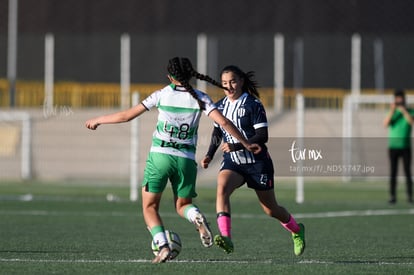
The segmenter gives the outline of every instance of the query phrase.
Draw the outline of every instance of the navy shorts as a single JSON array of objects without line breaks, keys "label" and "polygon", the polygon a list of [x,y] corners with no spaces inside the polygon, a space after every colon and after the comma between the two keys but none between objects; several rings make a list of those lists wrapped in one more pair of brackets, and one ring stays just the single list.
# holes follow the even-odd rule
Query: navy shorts
[{"label": "navy shorts", "polygon": [[266,159],[260,160],[256,160],[256,162],[251,164],[238,164],[228,159],[224,159],[220,167],[220,171],[225,170],[230,170],[235,172],[243,176],[244,180],[243,184],[246,183],[249,188],[262,191],[270,190],[274,190],[274,171],[272,159],[269,157]]}]

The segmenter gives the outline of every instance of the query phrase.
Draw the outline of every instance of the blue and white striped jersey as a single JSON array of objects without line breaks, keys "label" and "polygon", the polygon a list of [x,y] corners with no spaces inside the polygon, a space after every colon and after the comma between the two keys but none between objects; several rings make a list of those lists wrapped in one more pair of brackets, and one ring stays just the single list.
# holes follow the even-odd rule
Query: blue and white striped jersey
[{"label": "blue and white striped jersey", "polygon": [[[265,110],[261,102],[253,96],[247,93],[243,93],[236,101],[232,102],[226,97],[216,103],[217,109],[226,117],[233,122],[235,126],[239,129],[246,139],[248,139],[254,136],[257,129],[268,126],[266,114]],[[244,164],[255,163],[257,158],[261,157],[267,153],[267,148],[263,146],[261,154],[255,155],[247,150],[243,149],[224,154],[224,159],[229,158],[234,162],[238,164]],[[215,123],[215,127],[220,127],[223,135],[223,141],[226,143],[239,143],[239,141],[228,133],[221,127]]]}]

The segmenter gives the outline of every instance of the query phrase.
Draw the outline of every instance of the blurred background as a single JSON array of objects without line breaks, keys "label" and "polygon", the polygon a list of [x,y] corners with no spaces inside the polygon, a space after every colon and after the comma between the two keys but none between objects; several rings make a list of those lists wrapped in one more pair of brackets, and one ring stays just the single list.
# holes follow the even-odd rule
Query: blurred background
[{"label": "blurred background", "polygon": [[[246,71],[254,71],[261,88],[261,99],[268,112],[271,137],[297,137],[297,123],[303,123],[304,137],[386,137],[386,131],[381,124],[389,101],[377,99],[390,93],[396,88],[405,88],[410,95],[413,91],[414,37],[413,0],[296,0],[222,1],[156,0],[152,1],[76,0],[63,1],[43,0],[0,0],[0,179],[78,179],[95,181],[108,180],[128,184],[133,167],[138,167],[136,178],[141,179],[156,119],[156,111],[148,112],[134,124],[105,126],[92,133],[84,127],[85,120],[94,116],[116,111],[130,106],[135,91],[141,100],[157,89],[167,84],[166,67],[168,59],[175,56],[188,56],[200,72],[219,80],[219,72],[225,65],[236,64]],[[353,120],[347,122],[354,130],[345,135],[344,100],[350,95],[378,95],[374,101],[354,110]],[[200,128],[198,159],[205,153],[212,125],[208,119],[203,118]],[[200,171],[200,183],[213,183],[219,158],[217,154],[215,165],[208,172]],[[210,86],[194,83],[217,101],[223,92]],[[298,121],[297,94],[303,95],[304,119]],[[273,152],[283,161],[289,158],[287,147],[285,152]],[[386,150],[384,146],[383,165],[387,166]]]}]

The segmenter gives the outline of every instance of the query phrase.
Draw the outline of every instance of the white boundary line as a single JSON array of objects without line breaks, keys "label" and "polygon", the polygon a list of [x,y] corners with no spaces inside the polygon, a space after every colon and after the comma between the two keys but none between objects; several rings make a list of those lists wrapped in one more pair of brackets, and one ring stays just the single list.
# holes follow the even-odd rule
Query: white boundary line
[{"label": "white boundary line", "polygon": [[296,263],[301,264],[314,264],[333,265],[337,264],[342,265],[346,264],[365,265],[414,265],[414,262],[395,262],[373,261],[368,260],[354,261],[329,261],[309,260],[302,260]]},{"label": "white boundary line", "polygon": [[[296,218],[304,219],[309,218],[326,218],[345,217],[368,216],[414,215],[414,209],[381,209],[379,210],[367,210],[345,211],[328,212],[306,213],[301,213],[295,214]],[[111,212],[102,212],[86,211],[82,212],[31,210],[0,210],[0,216],[9,215],[36,216],[116,216],[121,217],[138,216],[143,215],[139,213]],[[50,263],[111,263],[115,264],[130,263],[150,263],[151,261],[147,259],[112,260],[84,259],[75,260],[59,259],[46,259],[0,258],[0,262],[27,262]],[[321,265],[351,264],[376,265],[414,265],[414,262],[394,262],[372,261],[333,261],[311,260],[299,260],[296,264]],[[254,263],[271,264],[277,264],[277,261],[267,260],[256,261],[252,260],[184,260],[173,260],[171,263],[206,263],[229,264],[250,264]],[[234,214],[232,217],[246,219],[268,218],[266,215],[240,214]],[[179,217],[174,213],[163,213],[162,216]]]},{"label": "white boundary line", "polygon": [[[414,208],[409,209],[389,209],[367,210],[339,211],[307,213],[300,213],[292,214],[297,218],[303,219],[312,218],[327,218],[348,217],[381,216],[410,215],[414,215]],[[0,210],[0,216],[11,215],[34,216],[84,216],[103,217],[107,216],[116,217],[139,217],[143,215],[138,211],[133,213],[110,211],[112,212],[84,211],[80,212],[74,211],[57,211],[35,210]],[[232,214],[233,218],[250,219],[268,219],[268,216],[264,215],[250,214]],[[177,213],[170,213],[161,213],[162,216],[169,217],[178,217]],[[215,215],[205,215],[208,217],[212,217]]]},{"label": "white boundary line", "polygon": [[368,216],[381,216],[404,215],[414,215],[414,208],[410,209],[388,209],[368,210],[364,210],[344,211],[328,212],[312,213],[296,214],[294,218],[326,218],[345,217]]},{"label": "white boundary line", "polygon": [[[151,263],[151,260],[145,259],[114,260],[80,259],[76,260],[54,259],[33,259],[11,258],[10,259],[4,258],[0,258],[0,262],[19,262],[50,263],[80,263],[78,264],[87,263],[110,263],[114,264],[133,263]],[[338,264],[339,265],[349,264],[358,265],[414,265],[414,262],[395,262],[373,261],[344,261],[331,261],[309,260],[300,260],[302,261],[295,262],[295,264],[334,265]],[[169,261],[169,263],[204,263],[231,264],[250,264],[254,263],[265,264],[278,264],[278,261],[266,260],[210,260],[177,260]]]}]

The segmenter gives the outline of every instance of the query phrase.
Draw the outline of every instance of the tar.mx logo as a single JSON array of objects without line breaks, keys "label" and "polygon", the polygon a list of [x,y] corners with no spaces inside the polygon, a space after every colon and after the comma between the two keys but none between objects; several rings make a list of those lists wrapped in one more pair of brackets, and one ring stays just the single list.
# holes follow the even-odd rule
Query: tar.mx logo
[{"label": "tar.mx logo", "polygon": [[291,154],[291,158],[294,164],[298,161],[305,160],[318,160],[323,158],[322,155],[322,150],[314,149],[309,149],[296,147],[296,140],[292,141],[291,149],[288,150]]}]

